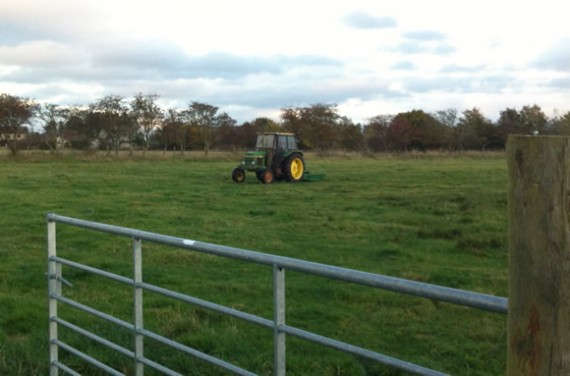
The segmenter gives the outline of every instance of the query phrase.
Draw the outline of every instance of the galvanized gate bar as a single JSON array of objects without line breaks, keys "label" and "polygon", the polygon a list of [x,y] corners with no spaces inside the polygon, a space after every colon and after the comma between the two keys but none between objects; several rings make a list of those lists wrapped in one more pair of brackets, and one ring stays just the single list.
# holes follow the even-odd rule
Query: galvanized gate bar
[{"label": "galvanized gate bar", "polygon": [[143,359],[139,359],[139,362],[156,370],[159,371],[163,374],[170,376],[183,376],[183,374],[181,374],[161,365],[161,364],[157,363],[146,358],[141,358]]},{"label": "galvanized gate bar", "polygon": [[112,316],[99,311],[90,307],[77,302],[67,298],[59,296],[61,297],[55,297],[55,301],[56,300],[83,311],[122,327],[132,332],[136,327],[132,324],[116,318]]},{"label": "galvanized gate bar", "polygon": [[144,290],[154,292],[175,299],[204,308],[206,308],[214,311],[220,313],[235,317],[267,328],[273,328],[273,321],[228,307],[214,303],[173,291],[162,288],[151,284],[143,283],[140,285]]},{"label": "galvanized gate bar", "polygon": [[172,340],[145,329],[143,329],[138,331],[146,337],[150,338],[156,341],[169,346],[176,349],[200,359],[225,369],[239,375],[246,376],[256,376],[256,374],[248,371],[229,363],[210,355],[204,353],[188,346],[184,345]]},{"label": "galvanized gate bar", "polygon": [[[407,294],[428,298],[499,313],[507,313],[507,299],[484,294],[455,289],[305,261],[153,233],[65,217],[51,213],[47,216],[48,272],[50,335],[50,376],[58,376],[58,368],[67,371],[67,367],[58,360],[58,347],[62,348],[97,366],[99,362],[78,350],[72,348],[58,339],[57,325],[61,324],[125,355],[133,357],[135,376],[142,376],[146,365],[165,374],[178,376],[178,373],[144,357],[144,336],[237,374],[251,376],[251,372],[145,329],[143,325],[143,290],[149,291],[212,310],[272,329],[274,336],[274,375],[284,376],[286,372],[286,333],[306,340],[420,375],[439,376],[446,374],[313,333],[285,325],[285,269]],[[156,243],[244,261],[267,265],[273,267],[273,321],[143,282],[142,267],[142,240]],[[57,257],[56,252],[55,226],[57,222],[92,230],[133,238],[133,279]],[[61,265],[65,265],[133,286],[133,324],[124,321],[62,296],[61,291]],[[134,338],[134,352],[123,348],[57,317],[57,302],[64,303],[132,331]]]},{"label": "galvanized gate bar", "polygon": [[80,334],[90,339],[114,350],[130,358],[134,358],[134,352],[131,351],[108,340],[84,329],[73,324],[63,319],[59,318],[52,319],[59,324]]},{"label": "galvanized gate bar", "polygon": [[507,313],[508,306],[506,298],[408,280],[311,262],[219,245],[132,229],[82,220],[50,213],[46,216],[50,220],[75,226],[108,233],[141,239],[160,244],[169,245],[175,247],[189,249],[215,255],[273,266],[278,266],[285,269],[337,279],[406,294],[427,298],[498,313]]},{"label": "galvanized gate bar", "polygon": [[56,369],[60,369],[66,372],[66,376],[69,374],[71,376],[83,376],[70,368],[58,361],[52,363],[52,366],[56,367]]},{"label": "galvanized gate bar", "polygon": [[131,285],[133,284],[133,279],[122,276],[99,269],[82,264],[78,263],[59,257],[49,257],[47,261],[52,261],[60,264],[65,265],[81,270],[85,271],[91,274],[102,276],[109,279],[119,282]]},{"label": "galvanized gate bar", "polygon": [[293,327],[289,326],[282,326],[280,331],[309,341],[333,348],[348,353],[372,360],[396,368],[419,375],[432,376],[446,376],[447,374],[443,373],[427,368],[382,354],[377,353],[366,349],[322,336]]},{"label": "galvanized gate bar", "polygon": [[71,353],[87,362],[96,367],[103,370],[109,374],[116,376],[124,376],[126,375],[110,367],[96,359],[86,354],[63,342],[58,340],[52,341],[59,347]]},{"label": "galvanized gate bar", "polygon": [[[66,327],[90,339],[116,351],[130,358],[135,359],[135,353],[106,339],[94,334],[71,323],[67,321],[59,318],[54,319],[57,323]],[[138,358],[138,361],[165,374],[173,376],[182,376],[182,375],[163,366],[157,363],[145,358]],[[66,372],[70,372],[66,370]]]}]

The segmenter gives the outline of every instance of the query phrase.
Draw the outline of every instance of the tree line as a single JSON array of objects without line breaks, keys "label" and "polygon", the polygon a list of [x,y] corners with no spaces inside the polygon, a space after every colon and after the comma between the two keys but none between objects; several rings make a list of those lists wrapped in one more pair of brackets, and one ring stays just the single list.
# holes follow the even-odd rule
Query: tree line
[{"label": "tree line", "polygon": [[159,105],[159,95],[138,93],[130,101],[119,95],[108,95],[86,106],[63,106],[52,104],[40,104],[32,100],[8,94],[0,94],[0,145],[7,147],[13,155],[23,148],[44,148],[56,153],[65,148],[76,149],[98,149],[117,154],[120,148],[145,151],[153,149],[184,151],[202,149],[206,155],[212,147],[221,150],[240,150],[254,147],[256,134],[260,132],[278,131],[295,133],[302,149],[325,153],[335,150],[366,152],[389,152],[441,150],[453,151],[474,150],[504,150],[508,134],[549,134],[570,135],[570,112],[548,118],[538,105],[523,106],[520,110],[508,108],[500,112],[498,120],[494,122],[484,116],[477,107],[459,113],[454,108],[430,113],[417,109],[392,115],[378,115],[361,124],[339,114],[337,105],[321,103],[298,107],[283,107],[278,121],[262,117],[241,124],[214,105],[196,101],[190,102],[185,109],[163,108]]}]

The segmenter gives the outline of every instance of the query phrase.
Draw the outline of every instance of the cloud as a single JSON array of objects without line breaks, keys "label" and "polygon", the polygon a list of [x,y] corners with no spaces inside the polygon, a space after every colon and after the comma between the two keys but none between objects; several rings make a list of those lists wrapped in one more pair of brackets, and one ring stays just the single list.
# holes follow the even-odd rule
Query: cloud
[{"label": "cloud", "polygon": [[486,67],[483,65],[471,66],[467,66],[454,64],[450,64],[445,66],[440,69],[440,72],[444,74],[463,73],[470,74],[479,73],[485,71]]},{"label": "cloud", "polygon": [[393,48],[392,51],[398,53],[406,55],[415,54],[423,54],[446,55],[456,52],[456,48],[447,42],[447,38],[445,34],[431,30],[421,30],[417,31],[406,32],[402,34],[403,41]]},{"label": "cloud", "polygon": [[561,77],[563,78],[558,78],[548,81],[548,86],[554,88],[561,89],[566,90],[564,91],[570,90],[570,77]]},{"label": "cloud", "polygon": [[570,38],[560,40],[545,51],[538,57],[531,62],[531,66],[541,69],[547,69],[566,72],[570,71],[570,50],[567,48],[570,43]]},{"label": "cloud", "polygon": [[13,45],[28,41],[35,41],[48,39],[67,42],[74,41],[85,43],[86,40],[100,39],[114,34],[107,24],[109,16],[109,10],[97,6],[97,3],[60,0],[53,0],[48,2],[42,1],[0,1],[0,44]]},{"label": "cloud", "polygon": [[415,69],[417,65],[410,61],[401,61],[397,63],[393,65],[392,65],[391,69],[396,70],[400,70],[411,71]]},{"label": "cloud", "polygon": [[93,62],[94,67],[116,70],[122,67],[130,69],[146,76],[168,79],[196,78],[200,77],[205,78],[235,79],[244,76],[266,73],[273,74],[280,74],[284,71],[300,67],[317,67],[336,66],[341,63],[329,57],[310,55],[289,56],[279,55],[260,56],[240,55],[219,51],[215,51],[202,55],[192,55],[188,54],[178,46],[161,41],[130,41],[122,43],[121,49],[114,45],[94,53]]},{"label": "cloud", "polygon": [[417,54],[426,54],[443,55],[447,55],[455,52],[457,50],[453,46],[446,43],[434,42],[406,41],[404,41],[391,50],[394,52],[406,55]]},{"label": "cloud", "polygon": [[279,75],[289,71],[318,68],[319,73],[342,67],[342,62],[329,57],[314,55],[297,55],[293,56],[279,55],[258,56],[240,55],[225,52],[215,51],[200,55],[191,55],[175,44],[160,40],[123,40],[104,44],[95,44],[79,48],[49,41],[37,41],[27,42],[11,47],[0,47],[0,68],[8,66],[13,68],[0,70],[1,79],[14,82],[29,83],[47,83],[62,80],[72,80],[82,83],[94,81],[109,84],[115,82],[123,83],[127,80],[138,82],[146,80],[156,81],[167,80],[195,79],[199,78],[206,79],[234,80],[244,76],[265,74]]},{"label": "cloud", "polygon": [[[185,107],[192,100],[208,102],[225,110],[239,108],[242,114],[268,113],[287,105],[305,105],[313,103],[359,103],[357,117],[364,118],[385,111],[394,112],[424,105],[450,107],[445,101],[473,106],[513,106],[539,95],[546,101],[554,98],[564,104],[570,83],[570,33],[556,26],[563,23],[563,11],[553,15],[558,22],[553,22],[544,6],[544,17],[537,17],[538,8],[528,6],[506,28],[496,3],[489,2],[468,14],[454,8],[457,17],[450,17],[444,12],[429,12],[430,5],[415,4],[413,12],[405,2],[358,2],[358,8],[351,2],[331,2],[326,5],[303,1],[269,3],[258,0],[239,2],[216,0],[200,4],[170,0],[159,2],[110,1],[29,0],[0,0],[0,83],[2,91],[53,103],[87,104],[105,95],[116,94],[129,97],[138,92],[159,94],[165,106]],[[486,27],[472,33],[481,17],[486,17]],[[529,24],[536,20],[543,20],[530,29]],[[564,38],[549,46],[544,42]]]},{"label": "cloud", "polygon": [[415,40],[420,41],[441,41],[446,39],[445,34],[436,31],[428,30],[422,30],[418,31],[414,31],[403,33],[402,36],[407,39]]},{"label": "cloud", "polygon": [[56,66],[64,64],[69,64],[69,62],[77,62],[80,58],[77,54],[78,51],[67,45],[49,40],[42,40],[40,41],[34,41],[24,42],[15,46],[0,46],[0,65],[24,66],[31,67],[37,67]]},{"label": "cloud", "polygon": [[359,11],[355,11],[344,17],[344,24],[351,28],[358,29],[374,29],[393,28],[397,26],[397,23],[395,19],[390,17],[383,17],[373,16],[365,12]]},{"label": "cloud", "polygon": [[493,74],[483,71],[479,74],[469,74],[451,75],[439,74],[428,77],[423,77],[411,76],[403,80],[403,87],[411,92],[418,93],[435,93],[439,92],[456,93],[500,93],[500,92],[518,85],[516,79],[512,76],[508,74]]}]

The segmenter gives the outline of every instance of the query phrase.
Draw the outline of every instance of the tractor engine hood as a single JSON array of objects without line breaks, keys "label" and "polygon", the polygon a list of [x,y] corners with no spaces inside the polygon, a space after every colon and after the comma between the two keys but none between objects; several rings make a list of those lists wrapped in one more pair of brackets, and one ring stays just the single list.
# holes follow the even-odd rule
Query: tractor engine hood
[{"label": "tractor engine hood", "polygon": [[268,152],[262,151],[247,151],[244,155],[243,161],[242,162],[242,166],[246,169],[253,169],[265,166],[265,159]]}]

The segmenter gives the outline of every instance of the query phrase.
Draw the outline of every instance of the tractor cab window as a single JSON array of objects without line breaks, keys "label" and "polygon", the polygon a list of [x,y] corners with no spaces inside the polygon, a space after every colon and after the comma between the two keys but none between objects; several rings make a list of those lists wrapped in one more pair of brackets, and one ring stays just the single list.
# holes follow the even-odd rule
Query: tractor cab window
[{"label": "tractor cab window", "polygon": [[288,149],[287,145],[287,141],[288,137],[283,136],[279,136],[281,137],[278,137],[278,143],[277,148],[280,150],[286,150]]},{"label": "tractor cab window", "polygon": [[275,135],[269,135],[260,134],[257,138],[256,148],[261,149],[272,149],[274,144],[274,139]]},{"label": "tractor cab window", "polygon": [[288,149],[290,150],[297,149],[297,141],[295,137],[293,136],[289,136],[287,137],[288,141]]}]

